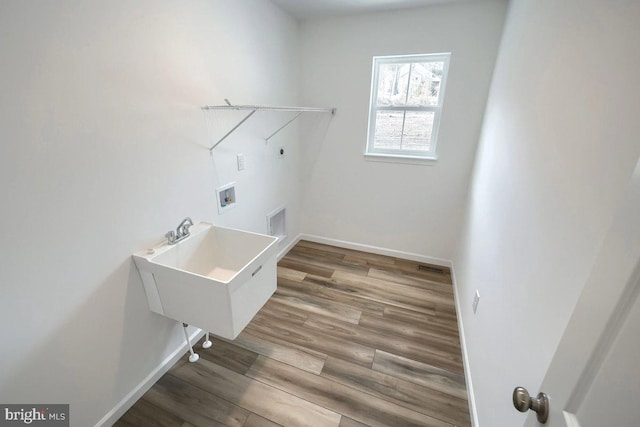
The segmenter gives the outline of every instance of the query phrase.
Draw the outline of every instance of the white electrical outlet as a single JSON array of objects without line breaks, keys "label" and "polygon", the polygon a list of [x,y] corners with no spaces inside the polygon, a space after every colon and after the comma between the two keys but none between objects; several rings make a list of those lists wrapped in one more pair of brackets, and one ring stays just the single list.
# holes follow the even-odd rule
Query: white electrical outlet
[{"label": "white electrical outlet", "polygon": [[480,299],[480,295],[478,290],[476,290],[473,300],[472,305],[472,307],[474,314],[476,313],[478,305]]},{"label": "white electrical outlet", "polygon": [[237,170],[240,171],[244,170],[245,168],[245,158],[244,154],[237,154]]}]

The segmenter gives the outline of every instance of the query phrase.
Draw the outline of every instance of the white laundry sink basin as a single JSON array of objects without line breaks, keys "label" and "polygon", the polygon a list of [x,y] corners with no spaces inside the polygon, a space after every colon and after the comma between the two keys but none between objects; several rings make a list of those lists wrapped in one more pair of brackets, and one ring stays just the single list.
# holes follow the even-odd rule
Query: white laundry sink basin
[{"label": "white laundry sink basin", "polygon": [[143,282],[149,306],[152,311],[176,320],[196,326],[221,337],[234,340],[276,290],[277,274],[276,262],[277,238],[255,233],[215,226],[207,223],[199,223],[191,227],[189,237],[173,245],[167,243],[133,255]]}]

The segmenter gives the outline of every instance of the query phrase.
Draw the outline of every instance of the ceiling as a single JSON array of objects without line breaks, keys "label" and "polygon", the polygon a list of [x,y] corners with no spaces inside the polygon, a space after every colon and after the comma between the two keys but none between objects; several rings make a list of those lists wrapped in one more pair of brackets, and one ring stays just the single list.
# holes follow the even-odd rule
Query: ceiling
[{"label": "ceiling", "polygon": [[418,7],[446,3],[463,0],[271,0],[271,1],[290,14],[299,19],[304,19],[320,17],[352,14]]}]

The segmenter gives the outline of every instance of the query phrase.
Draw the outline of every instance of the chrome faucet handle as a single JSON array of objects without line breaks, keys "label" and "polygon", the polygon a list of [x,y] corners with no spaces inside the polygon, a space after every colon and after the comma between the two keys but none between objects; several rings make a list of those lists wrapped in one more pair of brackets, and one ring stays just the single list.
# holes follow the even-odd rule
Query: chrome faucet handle
[{"label": "chrome faucet handle", "polygon": [[189,229],[192,225],[193,227],[193,222],[190,217],[186,217],[180,224],[177,229],[177,236],[180,237],[188,236],[189,234]]},{"label": "chrome faucet handle", "polygon": [[180,223],[175,231],[170,231],[165,234],[169,244],[173,245],[184,239],[190,235],[189,228],[194,225],[192,220],[188,216]]}]

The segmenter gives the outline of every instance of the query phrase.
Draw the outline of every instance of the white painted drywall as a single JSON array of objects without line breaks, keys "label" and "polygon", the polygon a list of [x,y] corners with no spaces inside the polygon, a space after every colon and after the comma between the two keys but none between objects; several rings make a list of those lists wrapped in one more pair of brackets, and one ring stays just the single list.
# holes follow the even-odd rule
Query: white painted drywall
[{"label": "white painted drywall", "polygon": [[[301,97],[306,105],[337,107],[337,113],[329,127],[324,140],[304,145],[303,159],[304,181],[302,230],[308,234],[445,259],[452,258],[490,81],[501,34],[506,6],[505,1],[459,3],[408,10],[346,17],[306,20],[301,23]],[[371,79],[372,57],[378,55],[433,53],[452,52],[451,61],[438,144],[439,160],[430,166],[368,161],[363,155],[366,141]]]},{"label": "white painted drywall", "polygon": [[[511,391],[519,384],[536,394],[575,304],[589,274],[596,254],[640,154],[640,124],[638,113],[640,57],[638,51],[640,4],[630,1],[605,2],[597,0],[515,0],[511,3],[490,93],[465,216],[464,226],[454,263],[464,329],[480,426],[521,426],[525,416],[513,410]],[[472,297],[477,288],[482,296],[476,315],[472,313]]]},{"label": "white painted drywall", "polygon": [[[179,325],[149,311],[141,282],[129,255],[157,241],[186,216],[265,233],[267,213],[285,203],[292,237],[298,234],[297,154],[291,134],[281,136],[278,143],[293,147],[285,160],[276,159],[274,149],[249,132],[218,147],[212,160],[206,147],[211,141],[200,105],[222,104],[225,97],[236,103],[295,104],[297,99],[297,23],[267,1],[190,0],[186,1],[117,0],[100,2],[9,0],[0,2],[0,252],[0,403],[71,403],[71,426],[88,426],[96,423],[183,342]],[[219,216],[215,204],[214,188],[232,181],[237,182],[238,207]],[[246,171],[235,171],[236,152],[246,155]]]}]

